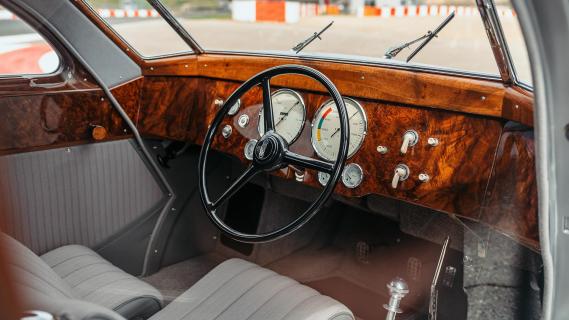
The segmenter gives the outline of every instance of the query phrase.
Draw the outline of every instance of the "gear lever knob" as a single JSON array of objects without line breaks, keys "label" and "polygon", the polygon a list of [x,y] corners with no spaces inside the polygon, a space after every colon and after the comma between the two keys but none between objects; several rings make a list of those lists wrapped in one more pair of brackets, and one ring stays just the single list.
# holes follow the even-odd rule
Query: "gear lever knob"
[{"label": "gear lever knob", "polygon": [[391,282],[387,284],[387,288],[389,289],[390,299],[388,304],[384,304],[383,306],[388,312],[385,320],[394,320],[397,314],[402,312],[399,306],[402,299],[409,293],[409,289],[407,283],[401,277],[395,277]]}]

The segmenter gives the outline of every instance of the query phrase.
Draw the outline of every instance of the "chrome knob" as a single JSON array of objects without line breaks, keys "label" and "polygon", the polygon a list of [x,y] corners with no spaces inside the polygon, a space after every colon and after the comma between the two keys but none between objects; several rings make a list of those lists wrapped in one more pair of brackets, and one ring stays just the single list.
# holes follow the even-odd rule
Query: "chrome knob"
[{"label": "chrome knob", "polygon": [[391,185],[393,189],[396,189],[400,181],[402,181],[406,180],[409,176],[410,171],[408,167],[404,164],[398,164],[395,169],[394,174]]},{"label": "chrome knob", "polygon": [[403,142],[400,150],[401,154],[406,154],[408,150],[409,147],[412,146],[416,145],[419,139],[419,136],[417,132],[413,130],[409,130],[407,131],[406,131],[403,137]]},{"label": "chrome knob", "polygon": [[424,183],[429,181],[430,180],[430,176],[429,175],[425,173],[420,173],[418,177],[419,181],[420,181]]},{"label": "chrome knob", "polygon": [[427,141],[428,145],[432,147],[438,146],[439,142],[438,138],[430,137],[429,137]]},{"label": "chrome knob", "polygon": [[217,107],[222,107],[224,103],[224,100],[220,98],[216,98],[214,101],[214,105]]},{"label": "chrome knob", "polygon": [[247,126],[249,122],[249,118],[248,115],[244,114],[240,116],[238,120],[238,125],[242,128],[248,127]]},{"label": "chrome knob", "polygon": [[229,138],[232,133],[232,127],[229,125],[227,125],[223,127],[222,132],[222,136],[227,139],[228,138]]},{"label": "chrome knob", "polygon": [[407,283],[401,277],[395,277],[391,282],[386,285],[389,291],[390,297],[389,303],[382,306],[388,311],[386,316],[386,320],[394,320],[397,314],[403,312],[400,308],[400,303],[403,298],[409,293],[409,289]]},{"label": "chrome knob", "polygon": [[386,146],[378,145],[376,149],[378,153],[382,154],[386,154],[388,152],[388,148]]}]

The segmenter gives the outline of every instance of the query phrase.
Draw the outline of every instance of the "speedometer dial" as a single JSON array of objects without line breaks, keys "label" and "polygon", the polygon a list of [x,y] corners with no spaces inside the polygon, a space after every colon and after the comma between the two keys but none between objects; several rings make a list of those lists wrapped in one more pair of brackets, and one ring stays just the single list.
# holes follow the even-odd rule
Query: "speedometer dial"
[{"label": "speedometer dial", "polygon": [[[296,140],[300,134],[304,125],[305,117],[305,105],[300,95],[294,91],[287,89],[281,89],[274,92],[271,97],[273,109],[273,114],[275,122],[275,131],[281,136],[290,144]],[[261,109],[258,128],[259,133],[262,137],[265,131],[264,129],[263,110]]]},{"label": "speedometer dial", "polygon": [[[340,143],[340,125],[339,114],[335,104],[331,99],[318,109],[312,124],[312,142],[315,152],[322,158],[331,161],[336,160],[338,154]],[[354,100],[349,98],[343,98],[346,106],[350,132],[348,154],[348,159],[358,151],[362,144],[367,131],[367,120],[365,112],[360,104]]]}]

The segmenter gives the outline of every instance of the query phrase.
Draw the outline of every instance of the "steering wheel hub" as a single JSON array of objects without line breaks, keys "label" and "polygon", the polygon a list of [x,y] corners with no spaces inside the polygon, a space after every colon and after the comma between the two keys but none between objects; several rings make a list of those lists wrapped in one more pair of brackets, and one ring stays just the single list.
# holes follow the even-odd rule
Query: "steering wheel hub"
[{"label": "steering wheel hub", "polygon": [[277,167],[281,166],[284,153],[286,146],[284,140],[277,134],[273,132],[268,132],[258,141],[255,147],[253,155],[253,160],[255,164],[261,169],[270,171],[275,169]]}]

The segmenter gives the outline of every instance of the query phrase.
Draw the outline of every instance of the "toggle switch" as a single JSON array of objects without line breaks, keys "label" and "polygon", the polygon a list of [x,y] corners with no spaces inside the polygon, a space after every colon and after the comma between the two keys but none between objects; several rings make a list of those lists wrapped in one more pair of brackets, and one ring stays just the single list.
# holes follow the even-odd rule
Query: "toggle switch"
[{"label": "toggle switch", "polygon": [[408,150],[409,147],[416,145],[419,139],[419,137],[418,133],[414,130],[410,130],[406,131],[403,137],[403,142],[400,150],[401,154],[406,154]]},{"label": "toggle switch", "polygon": [[395,169],[394,174],[391,185],[393,189],[396,189],[400,181],[402,181],[406,180],[409,176],[410,171],[408,167],[404,164],[398,164]]}]

